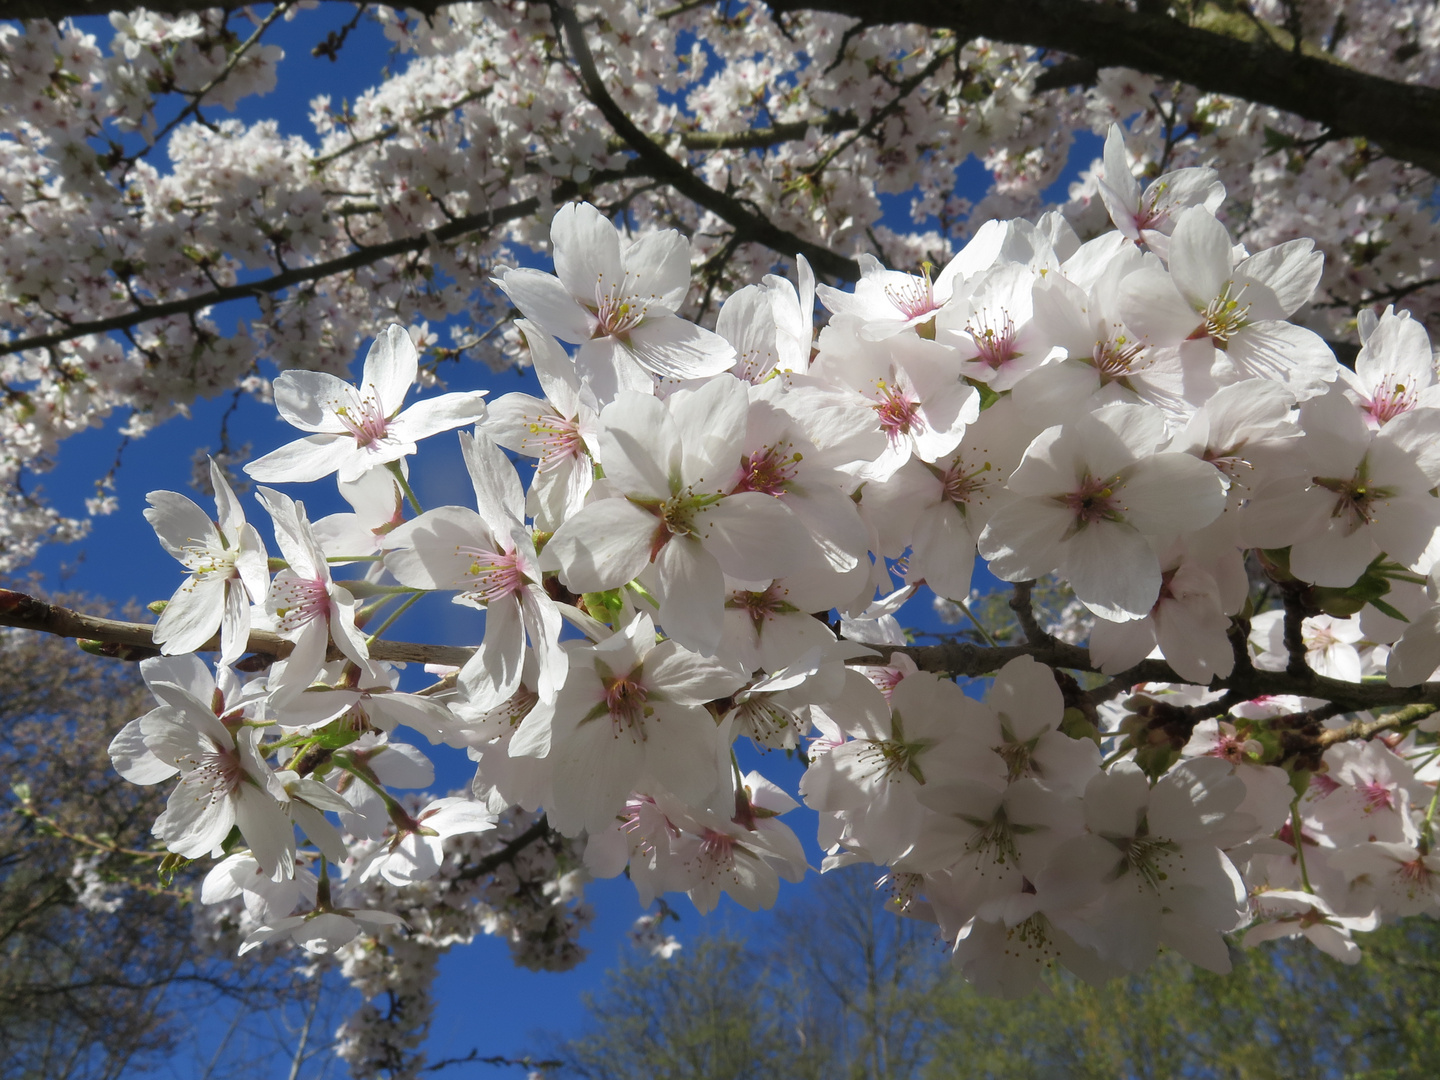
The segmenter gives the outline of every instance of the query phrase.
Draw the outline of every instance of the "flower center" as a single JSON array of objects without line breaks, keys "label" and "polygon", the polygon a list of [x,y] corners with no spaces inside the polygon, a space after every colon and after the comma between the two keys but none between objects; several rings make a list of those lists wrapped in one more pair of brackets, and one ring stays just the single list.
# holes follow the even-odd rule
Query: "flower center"
[{"label": "flower center", "polygon": [[327,582],[319,578],[307,579],[281,573],[274,580],[275,611],[278,619],[280,633],[294,631],[316,619],[329,617],[331,606]]},{"label": "flower center", "polygon": [[1112,839],[1112,843],[1124,854],[1127,868],[1135,873],[1153,888],[1158,888],[1160,882],[1167,880],[1168,874],[1164,868],[1166,864],[1166,856],[1177,851],[1178,847],[1172,842],[1157,838],[1136,837]]},{"label": "flower center", "polygon": [[889,386],[884,380],[876,380],[880,398],[872,407],[878,415],[880,425],[892,444],[909,433],[912,429],[919,426],[920,412],[919,400],[910,397],[898,387]]},{"label": "flower center", "polygon": [[1075,517],[1075,527],[1080,528],[1098,521],[1122,521],[1120,510],[1116,503],[1114,487],[1118,482],[1118,477],[1107,479],[1094,478],[1087,473],[1078,488],[1059,498]]},{"label": "flower center", "polygon": [[528,424],[527,433],[521,440],[526,451],[539,459],[538,468],[542,471],[551,471],[567,460],[581,457],[585,453],[583,442],[575,422],[556,415],[542,415],[535,418]]},{"label": "flower center", "polygon": [[640,728],[640,738],[644,737],[641,723],[648,711],[646,707],[649,691],[629,675],[624,675],[602,680],[605,706],[610,715],[617,735],[623,727],[634,729]]},{"label": "flower center", "polygon": [[609,292],[603,295],[597,295],[597,305],[594,312],[598,324],[594,337],[612,336],[622,340],[645,320],[648,312],[648,305],[633,296],[621,293],[619,286],[611,286]]},{"label": "flower center", "polygon": [[184,548],[180,561],[197,580],[229,579],[237,576],[234,551],[209,544],[198,543]]},{"label": "flower center", "polygon": [[201,753],[196,768],[185,778],[191,783],[197,785],[209,792],[211,804],[233,794],[243,781],[244,775],[238,751],[213,745]]},{"label": "flower center", "polygon": [[961,461],[957,457],[947,469],[937,471],[936,475],[942,486],[942,498],[960,507],[969,503],[988,485],[981,475],[991,470],[991,463],[987,461],[978,468],[965,472]]},{"label": "flower center", "polygon": [[994,370],[999,369],[1017,356],[1015,326],[1008,314],[1001,311],[999,326],[992,327],[984,315],[979,316],[974,322],[967,324],[966,331],[971,337],[977,351],[977,360]]},{"label": "flower center", "polygon": [[910,276],[904,284],[885,286],[884,294],[907,321],[922,318],[936,311],[941,305],[936,302],[928,271],[921,277]]},{"label": "flower center", "polygon": [[758,592],[739,591],[731,593],[725,602],[726,609],[743,611],[748,616],[758,633],[763,625],[777,615],[795,613],[799,609],[785,601],[786,589],[777,583],[772,583],[766,590]]},{"label": "flower center", "polygon": [[1232,297],[1231,292],[1234,287],[1233,281],[1226,283],[1217,297],[1213,299],[1201,313],[1203,320],[1202,326],[1192,337],[1209,337],[1222,349],[1236,333],[1248,324],[1249,303],[1242,303],[1240,298],[1244,290],[1244,286]]},{"label": "flower center", "polygon": [[1414,390],[1401,383],[1391,384],[1388,380],[1377,387],[1373,397],[1362,405],[1362,410],[1378,424],[1382,425],[1399,415],[1409,411],[1416,407],[1416,395]]},{"label": "flower center", "polygon": [[1358,786],[1358,789],[1364,799],[1366,805],[1365,809],[1367,813],[1380,809],[1394,809],[1394,794],[1390,786],[1378,781],[1373,780]]},{"label": "flower center", "polygon": [[1350,479],[1312,477],[1313,483],[1334,493],[1337,498],[1331,513],[1332,519],[1342,519],[1346,535],[1353,534],[1360,526],[1374,524],[1373,504],[1393,497],[1397,493],[1392,489],[1372,484],[1368,481],[1368,457],[1363,459],[1354,477]]},{"label": "flower center", "polygon": [[387,433],[387,420],[376,397],[367,395],[353,411],[349,405],[336,406],[334,410],[337,418],[356,440],[357,446],[365,448],[383,440]]},{"label": "flower center", "polygon": [[1141,362],[1146,346],[1137,342],[1130,342],[1124,335],[1096,343],[1092,352],[1092,362],[1099,375],[1102,386],[1113,382],[1122,381],[1144,366]]},{"label": "flower center", "polygon": [[742,458],[739,477],[731,493],[751,491],[777,496],[785,494],[789,486],[795,479],[802,456],[799,452],[787,453],[788,445],[783,448],[778,445],[763,448]]},{"label": "flower center", "polygon": [[494,602],[516,594],[526,585],[527,579],[518,565],[518,554],[514,552],[507,554],[498,553],[480,548],[456,547],[457,554],[471,559],[465,575],[465,596],[488,605]]}]

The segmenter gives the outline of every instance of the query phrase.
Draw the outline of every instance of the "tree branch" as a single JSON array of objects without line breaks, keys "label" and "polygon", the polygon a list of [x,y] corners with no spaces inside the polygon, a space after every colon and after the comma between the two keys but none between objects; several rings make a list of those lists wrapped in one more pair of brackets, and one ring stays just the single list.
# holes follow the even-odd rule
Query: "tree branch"
[{"label": "tree branch", "polygon": [[1131,10],[1120,4],[1065,0],[769,0],[774,12],[818,10],[849,16],[869,25],[910,24],[955,31],[964,41],[977,37],[1056,50],[1102,67],[1126,67],[1277,108],[1325,126],[1335,135],[1363,137],[1379,144],[1388,154],[1440,175],[1440,90],[1396,81],[1358,71],[1317,48],[1294,49],[1292,36],[1281,28],[1210,2],[1199,9],[1192,25],[1163,13]]},{"label": "tree branch", "polygon": [[[174,315],[193,313],[221,303],[274,293],[297,284],[319,280],[375,263],[393,256],[422,251],[429,247],[535,214],[541,208],[541,198],[533,197],[506,206],[460,217],[421,234],[366,246],[334,259],[286,270],[265,279],[227,286],[161,304],[141,305],[125,313],[94,321],[71,323],[63,329],[0,343],[0,356],[52,346],[87,335],[122,330]],[[565,202],[580,193],[580,186],[571,181],[561,181],[550,193],[554,202]],[[604,183],[640,175],[626,171],[597,174],[590,183]]]},{"label": "tree branch", "polygon": [[[21,592],[0,588],[0,626],[8,626],[127,649],[143,650],[146,656],[158,652],[152,636],[154,626],[93,616],[41,601]],[[386,641],[373,642],[369,650],[371,658],[388,661],[428,663],[463,666],[473,653],[471,648]],[[288,655],[294,644],[272,632],[253,630],[249,636],[248,651],[278,658]],[[220,645],[218,637],[207,642],[195,651],[219,651]],[[138,655],[121,653],[121,658],[140,659]]]},{"label": "tree branch", "polygon": [[750,210],[739,201],[710,187],[684,165],[672,158],[633,123],[606,89],[581,26],[572,9],[559,2],[550,2],[551,18],[562,31],[577,64],[585,94],[634,153],[649,175],[668,184],[675,190],[730,223],[740,240],[759,243],[787,257],[802,253],[818,272],[843,280],[857,280],[860,275],[858,262],[785,231],[766,218]]}]

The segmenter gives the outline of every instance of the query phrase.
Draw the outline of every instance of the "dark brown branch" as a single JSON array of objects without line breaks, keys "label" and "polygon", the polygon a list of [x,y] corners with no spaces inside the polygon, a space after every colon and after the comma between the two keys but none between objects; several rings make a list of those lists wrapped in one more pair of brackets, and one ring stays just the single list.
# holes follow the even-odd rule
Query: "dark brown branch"
[{"label": "dark brown branch", "polygon": [[493,872],[501,866],[511,862],[528,846],[548,837],[552,834],[546,815],[542,814],[531,826],[508,842],[504,847],[481,859],[476,863],[461,870],[457,876],[464,880],[475,880]]},{"label": "dark brown branch", "polygon": [[[1262,670],[1238,665],[1230,677],[1213,681],[1210,688],[1235,692],[1242,701],[1261,696],[1285,694],[1323,699],[1348,712],[1423,703],[1440,707],[1440,681],[1409,687],[1351,683],[1322,676],[1307,667],[1302,674]],[[987,647],[955,641],[925,646],[871,646],[885,658],[898,652],[908,656],[923,670],[961,677],[980,677],[992,674],[1013,659],[1026,655],[1052,667],[1087,672],[1098,672],[1087,649],[1053,639],[1048,645],[1020,645]],[[1146,660],[1115,676],[1110,686],[1122,688],[1144,682],[1187,683],[1162,660]],[[873,657],[862,657],[850,663],[859,664],[874,663]]]},{"label": "dark brown branch", "polygon": [[1163,13],[1130,10],[1123,5],[1072,0],[775,0],[770,3],[775,12],[818,10],[850,16],[870,25],[911,24],[955,31],[964,41],[977,37],[1056,50],[1102,67],[1126,67],[1273,107],[1323,125],[1336,135],[1362,137],[1379,144],[1388,154],[1440,175],[1440,90],[1386,79],[1348,67],[1320,49],[1295,49],[1287,31],[1212,3],[1200,8],[1192,25]]},{"label": "dark brown branch", "polygon": [[[124,648],[154,650],[153,626],[92,616],[57,605],[49,604],[23,593],[0,588],[0,626],[7,626]],[[462,666],[474,652],[469,648],[386,641],[377,641],[370,645],[370,656],[377,660],[442,664]],[[272,632],[253,630],[249,636],[248,651],[278,658],[288,655],[294,644]],[[219,638],[213,638],[195,651],[219,651]]]},{"label": "dark brown branch", "polygon": [[860,276],[858,262],[786,231],[732,197],[710,187],[684,165],[672,158],[632,122],[605,87],[582,29],[572,9],[557,2],[549,4],[553,19],[561,29],[576,62],[585,94],[634,153],[647,174],[666,183],[675,190],[728,222],[740,240],[761,244],[787,257],[803,253],[818,273],[842,280],[856,280]]}]

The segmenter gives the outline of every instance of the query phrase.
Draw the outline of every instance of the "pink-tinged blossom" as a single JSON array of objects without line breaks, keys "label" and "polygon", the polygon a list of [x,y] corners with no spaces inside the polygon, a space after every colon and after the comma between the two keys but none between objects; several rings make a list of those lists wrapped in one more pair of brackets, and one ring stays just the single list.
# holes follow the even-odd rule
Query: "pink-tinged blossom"
[{"label": "pink-tinged blossom", "polygon": [[236,955],[243,955],[268,942],[291,939],[306,952],[315,955],[329,955],[365,931],[373,933],[384,927],[407,925],[400,916],[387,911],[340,908],[312,911],[278,920],[258,928],[247,936]]},{"label": "pink-tinged blossom", "polygon": [[1410,566],[1425,550],[1440,523],[1440,501],[1429,493],[1440,481],[1440,409],[1416,409],[1396,416],[1376,432],[1367,427],[1358,408],[1340,392],[1303,403],[1300,420],[1307,433],[1304,445],[1306,474],[1275,481],[1255,492],[1242,527],[1247,538],[1263,548],[1291,546],[1289,567],[1294,576],[1317,585],[1342,588],[1353,584],[1382,551],[1391,561]]},{"label": "pink-tinged blossom", "polygon": [[1187,454],[1154,452],[1164,435],[1164,418],[1152,407],[1116,404],[1045,431],[1034,440],[1007,484],[1016,498],[996,513],[979,537],[978,548],[993,573],[1006,580],[1020,581],[1057,571],[1071,583],[1077,597],[1094,613],[1115,622],[1146,617],[1160,596],[1162,573],[1152,537],[1196,530],[1210,523],[1225,507],[1224,481],[1214,467]]},{"label": "pink-tinged blossom", "polygon": [[1244,603],[1245,593],[1227,600],[1221,582],[1234,574],[1244,578],[1243,558],[1233,548],[1221,558],[1235,564],[1228,573],[1214,561],[1196,559],[1179,542],[1166,551],[1161,561],[1161,586],[1155,605],[1144,619],[1119,622],[1097,619],[1089,640],[1091,658],[1105,674],[1115,675],[1134,666],[1158,648],[1167,662],[1184,680],[1204,687],[1217,677],[1226,678],[1234,668],[1234,651],[1229,639],[1230,617]]},{"label": "pink-tinged blossom", "polygon": [[211,459],[210,470],[218,520],[213,521],[191,499],[171,491],[153,491],[147,497],[150,506],[144,513],[163,545],[191,574],[172,596],[151,634],[166,655],[192,652],[220,632],[222,665],[236,662],[247,648],[251,619],[251,604],[263,600],[269,585],[265,547],[255,527],[247,523],[241,507],[223,472]]},{"label": "pink-tinged blossom", "polygon": [[643,614],[597,645],[572,648],[568,676],[555,707],[548,740],[532,738],[526,728],[547,721],[529,716],[516,734],[542,756],[547,750],[554,767],[554,804],[546,808],[555,827],[568,835],[601,830],[621,811],[630,792],[662,789],[691,805],[700,805],[718,788],[728,766],[728,731],[718,726],[705,704],[727,697],[743,684],[743,674],[667,641],[656,644],[654,623]]},{"label": "pink-tinged blossom", "polygon": [[430,510],[392,532],[385,564],[401,583],[422,589],[458,590],[454,602],[486,611],[485,633],[479,648],[457,675],[473,705],[487,710],[509,699],[520,686],[527,637],[539,663],[537,689],[543,699],[552,703],[565,677],[566,656],[559,646],[561,613],[543,588],[541,571],[531,532],[523,525],[524,496],[514,468],[491,439],[460,434],[460,441],[479,511],[453,506]]},{"label": "pink-tinged blossom", "polygon": [[179,782],[154,827],[154,834],[173,852],[193,860],[217,851],[232,829],[237,826],[258,863],[267,874],[290,877],[294,870],[295,846],[291,819],[268,790],[270,770],[258,751],[260,729],[250,725],[239,711],[216,715],[215,706],[226,707],[223,699],[202,702],[187,689],[176,684],[156,683],[150,689],[166,703],[141,719],[140,730],[146,747],[161,761],[179,772]]},{"label": "pink-tinged blossom", "polygon": [[445,861],[444,840],[450,837],[487,831],[497,826],[497,818],[481,803],[457,796],[433,800],[412,818],[396,806],[390,810],[396,832],[358,873],[358,880],[362,882],[378,876],[396,886],[403,886],[426,880],[434,876]]},{"label": "pink-tinged blossom", "polygon": [[1324,899],[1314,893],[1297,890],[1267,889],[1252,894],[1251,906],[1258,921],[1245,932],[1243,943],[1246,947],[1253,947],[1266,941],[1303,936],[1312,944],[1340,962],[1350,965],[1358,964],[1362,951],[1352,938],[1352,932],[1373,930],[1379,924],[1378,916],[1372,915],[1360,917],[1335,914]]},{"label": "pink-tinged blossom", "polygon": [[1414,844],[1375,841],[1359,844],[1336,853],[1330,861],[1346,875],[1352,887],[1363,884],[1383,915],[1391,918],[1440,913],[1440,856],[1421,849]]},{"label": "pink-tinged blossom", "polygon": [[886,449],[858,471],[860,478],[878,483],[886,480],[912,456],[931,463],[957,446],[967,425],[979,416],[979,392],[956,377],[954,349],[910,335],[898,335],[879,343],[866,343],[832,322],[820,334],[820,352],[811,371],[816,377],[851,389],[873,413],[872,422],[886,435]]},{"label": "pink-tinged blossom", "polygon": [[1352,369],[1342,367],[1339,372],[1345,393],[1360,409],[1369,428],[1378,428],[1401,414],[1417,408],[1440,408],[1440,386],[1436,385],[1435,361],[1425,327],[1407,311],[1395,312],[1393,306],[1388,306],[1378,320],[1369,309],[1362,310],[1360,318],[1363,344]]},{"label": "pink-tinged blossom", "polygon": [[481,430],[500,446],[535,460],[536,473],[526,497],[526,510],[538,527],[551,532],[581,509],[594,480],[594,465],[588,445],[597,430],[597,410],[583,400],[583,390],[574,363],[553,339],[526,320],[517,320],[517,328],[523,333],[530,350],[531,362],[543,390],[543,399],[520,393],[507,394],[491,403]]},{"label": "pink-tinged blossom", "polygon": [[1104,146],[1103,178],[1098,185],[1101,200],[1120,234],[1135,242],[1144,244],[1163,258],[1167,256],[1170,234],[1180,213],[1192,206],[1201,206],[1214,214],[1223,202],[1225,191],[1215,170],[1210,168],[1188,168],[1165,173],[1147,184],[1143,191],[1131,171],[1122,132],[1118,124],[1111,124]]},{"label": "pink-tinged blossom", "polygon": [[267,683],[277,706],[301,693],[321,671],[331,641],[359,669],[368,670],[368,648],[355,623],[355,601],[350,592],[332,580],[326,556],[309,523],[303,505],[272,489],[259,488],[258,497],[273,519],[276,540],[288,567],[275,574],[264,607],[278,633],[295,644],[290,654],[272,666]]},{"label": "pink-tinged blossom", "polygon": [[1126,324],[1154,344],[1194,350],[1197,359],[1213,363],[1215,376],[1222,384],[1260,377],[1284,385],[1301,401],[1324,393],[1337,377],[1338,365],[1325,341],[1312,331],[1285,321],[1288,315],[1310,299],[1321,277],[1323,259],[1310,240],[1296,240],[1238,259],[1226,228],[1203,206],[1192,206],[1180,215],[1169,244],[1168,272],[1153,262],[1122,281],[1119,312]]},{"label": "pink-tinged blossom", "polygon": [[651,233],[632,243],[623,243],[617,229],[593,205],[572,203],[559,208],[551,227],[555,276],[531,269],[503,269],[496,277],[497,284],[531,322],[562,341],[581,346],[575,358],[583,381],[603,404],[623,390],[650,392],[653,377],[686,379],[714,376],[734,364],[735,352],[723,338],[676,316],[688,290],[690,275],[690,244],[677,232]]},{"label": "pink-tinged blossom", "polygon": [[558,529],[545,548],[546,563],[559,569],[561,580],[576,594],[618,588],[653,567],[653,582],[660,595],[659,620],[669,635],[688,647],[712,655],[721,641],[725,573],[750,580],[780,577],[799,565],[808,544],[807,531],[783,500],[765,490],[733,491],[735,474],[743,459],[749,406],[746,385],[724,374],[693,391],[678,391],[665,400],[626,392],[601,412],[598,450],[609,497],[597,498]]},{"label": "pink-tinged blossom", "polygon": [[293,370],[282,373],[274,382],[275,405],[283,418],[293,426],[313,434],[280,448],[245,466],[247,475],[263,483],[313,481],[337,472],[341,482],[355,481],[367,471],[414,453],[418,440],[484,418],[483,391],[450,393],[421,401],[402,411],[404,399],[416,376],[419,361],[408,331],[394,324],[378,335],[367,355],[359,388],[324,372]]},{"label": "pink-tinged blossom", "polygon": [[1254,820],[1235,812],[1246,792],[1242,782],[1229,774],[1228,765],[1215,759],[1195,758],[1180,765],[1151,788],[1140,768],[1124,760],[1092,778],[1084,794],[1084,816],[1089,834],[1065,846],[1037,878],[1036,888],[1073,913],[1062,925],[1073,937],[1096,945],[1104,955],[1132,972],[1149,966],[1159,945],[1166,944],[1197,965],[1222,974],[1230,970],[1230,958],[1222,935],[1238,928],[1246,912],[1246,891],[1240,876],[1222,850],[1249,838],[1257,830]]}]

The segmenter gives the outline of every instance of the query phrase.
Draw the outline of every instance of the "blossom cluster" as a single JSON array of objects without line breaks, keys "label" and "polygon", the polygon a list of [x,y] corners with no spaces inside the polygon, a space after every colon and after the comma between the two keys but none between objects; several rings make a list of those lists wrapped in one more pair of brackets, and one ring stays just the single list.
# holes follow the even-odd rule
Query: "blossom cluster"
[{"label": "blossom cluster", "polygon": [[[641,235],[681,223],[720,295],[761,278],[776,253],[740,240],[735,225],[643,172],[582,89],[546,3],[449,4],[427,15],[375,8],[396,55],[371,89],[344,103],[327,94],[308,102],[312,129],[301,136],[279,118],[245,122],[220,111],[284,83],[281,49],[265,37],[280,12],[117,13],[104,24],[37,22],[0,26],[0,195],[9,211],[0,225],[0,316],[6,343],[56,333],[61,340],[0,355],[0,569],[21,566],[42,542],[75,537],[88,523],[51,507],[31,478],[69,437],[118,415],[131,437],[233,387],[265,396],[257,361],[341,373],[362,341],[394,321],[417,328],[435,357],[475,356],[502,365],[527,356],[489,271],[527,246],[543,247],[551,209],[582,184],[603,204],[624,207]],[[1344,334],[1357,305],[1400,295],[1422,321],[1436,315],[1434,177],[1281,111],[1116,68],[1099,69],[1090,87],[1039,90],[1052,59],[1033,49],[911,27],[870,27],[858,35],[846,18],[808,11],[777,20],[760,4],[651,5],[598,0],[577,10],[600,76],[635,125],[698,178],[797,238],[839,252],[874,251],[891,267],[947,262],[964,238],[986,221],[1039,213],[1075,142],[1125,121],[1136,163],[1148,180],[1185,164],[1215,167],[1240,211],[1218,210],[1236,238],[1256,250],[1311,235],[1326,257],[1316,304],[1302,318],[1331,337]],[[1328,0],[1296,6],[1263,0],[1253,10],[1352,67],[1431,86],[1440,75],[1440,15],[1426,0]],[[1063,198],[1066,217],[1086,239],[1108,227],[1098,164]],[[989,191],[973,202],[956,192],[956,172],[972,155],[984,163]],[[235,307],[203,298],[226,290],[260,306],[238,331]],[[82,327],[142,313],[125,337]],[[1133,205],[1122,229],[1149,231],[1150,201]],[[89,503],[92,514],[113,511],[116,498],[102,488]],[[884,214],[886,199],[906,198],[910,216]],[[284,20],[312,18],[300,5],[284,5]],[[295,287],[257,285],[297,273]],[[698,319],[704,301],[690,297],[685,314]],[[154,311],[190,299],[193,310]],[[475,218],[461,234],[440,232]]]},{"label": "blossom cluster", "polygon": [[[808,871],[805,847],[783,818],[803,802],[817,814],[825,868],[861,862],[883,867],[898,913],[934,921],[966,976],[991,992],[1024,993],[1052,961],[1093,980],[1144,969],[1164,947],[1216,972],[1229,969],[1228,934],[1250,942],[1296,933],[1353,960],[1351,933],[1386,917],[1440,910],[1440,856],[1431,854],[1438,773],[1429,710],[1354,715],[1378,679],[1394,703],[1440,668],[1440,394],[1426,331],[1404,311],[1361,311],[1359,360],[1343,369],[1317,334],[1291,321],[1323,279],[1322,257],[1308,239],[1247,251],[1216,215],[1225,191],[1213,170],[1184,168],[1140,188],[1117,126],[1107,140],[1102,193],[1115,227],[1084,242],[1059,214],[988,223],[947,265],[908,275],[868,260],[853,290],[769,276],[725,298],[712,331],[683,317],[693,248],[675,231],[627,236],[590,204],[562,205],[551,225],[554,271],[501,268],[495,283],[516,307],[542,396],[459,391],[404,404],[419,369],[412,334],[394,325],[374,340],[357,385],[323,373],[288,371],[274,383],[279,414],[304,434],[247,466],[263,485],[335,480],[354,511],[311,521],[303,504],[267,485],[256,491],[282,557],[272,560],[217,466],[215,520],[181,494],[154,492],[147,517],[188,573],[153,631],[165,655],[145,662],[157,708],[128,726],[110,748],[118,770],[136,783],[178,782],[154,834],[180,857],[226,856],[206,887],[215,900],[242,895],[256,917],[242,950],[280,939],[329,952],[364,934],[432,934],[434,904],[405,898],[465,874],[458,838],[486,838],[515,807],[574,841],[588,876],[629,875],[643,903],[681,891],[704,913],[724,894],[754,910]],[[898,621],[921,587],[955,605],[971,597],[978,567],[1015,586],[1025,643],[986,650],[910,648]],[[424,690],[401,691],[396,657],[378,612],[436,593],[482,616],[467,649]],[[456,428],[474,503],[421,510],[408,483],[419,441]],[[427,754],[401,731],[469,753],[477,771],[467,794],[421,802],[391,792],[429,783]],[[1086,612],[1064,620],[1089,651],[1039,627],[1025,600],[1036,577],[1061,581]],[[797,792],[740,765],[740,742],[805,754]],[[579,884],[544,862],[564,905]],[[989,686],[963,688],[952,675],[989,675]],[[218,647],[214,673],[189,652]]]}]

